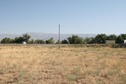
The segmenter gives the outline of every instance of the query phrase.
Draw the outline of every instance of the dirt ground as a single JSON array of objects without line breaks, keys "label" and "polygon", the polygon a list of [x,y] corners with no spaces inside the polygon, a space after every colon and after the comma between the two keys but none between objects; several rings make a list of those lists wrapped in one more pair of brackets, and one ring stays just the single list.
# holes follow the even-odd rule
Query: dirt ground
[{"label": "dirt ground", "polygon": [[35,46],[30,45],[30,46],[24,45],[26,46],[18,45],[0,45],[0,84],[126,84],[126,48],[119,48],[99,47],[61,47],[60,49],[56,47],[50,47],[37,45]]}]

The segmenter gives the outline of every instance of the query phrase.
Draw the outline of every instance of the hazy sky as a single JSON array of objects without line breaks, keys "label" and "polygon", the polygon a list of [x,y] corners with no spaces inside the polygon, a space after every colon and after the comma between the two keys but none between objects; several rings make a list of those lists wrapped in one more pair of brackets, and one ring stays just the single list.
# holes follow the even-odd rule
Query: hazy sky
[{"label": "hazy sky", "polygon": [[20,33],[33,32],[52,33],[57,33],[58,31],[58,26],[60,23],[61,27],[61,33],[66,34],[70,33],[74,33],[79,34],[77,33],[84,34],[99,34],[97,33],[115,34],[126,33],[126,0],[0,0],[0,33]]}]

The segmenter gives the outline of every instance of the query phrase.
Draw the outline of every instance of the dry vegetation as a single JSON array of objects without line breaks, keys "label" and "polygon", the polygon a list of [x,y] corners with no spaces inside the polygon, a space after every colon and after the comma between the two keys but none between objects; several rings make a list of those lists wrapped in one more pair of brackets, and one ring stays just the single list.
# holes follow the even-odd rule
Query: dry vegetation
[{"label": "dry vegetation", "polygon": [[0,84],[126,84],[126,49],[124,48],[119,48],[99,47],[96,48],[92,47],[75,47],[77,48],[71,47],[64,47],[60,49],[56,47],[39,46],[27,45],[24,46],[20,45],[15,45],[11,46],[7,45],[0,45]]}]

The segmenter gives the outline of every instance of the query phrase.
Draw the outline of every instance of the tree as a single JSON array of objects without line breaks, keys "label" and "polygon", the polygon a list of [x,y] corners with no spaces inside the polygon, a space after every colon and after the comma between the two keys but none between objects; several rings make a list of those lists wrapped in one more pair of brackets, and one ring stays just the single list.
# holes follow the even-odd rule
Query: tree
[{"label": "tree", "polygon": [[107,36],[107,40],[116,40],[117,38],[118,37],[114,34],[110,34],[112,35]]},{"label": "tree", "polygon": [[20,43],[24,41],[24,38],[20,36],[21,37],[15,37],[14,42],[15,43]]},{"label": "tree", "polygon": [[27,34],[23,34],[23,40],[28,43],[29,40],[31,36],[26,33]]},{"label": "tree", "polygon": [[117,37],[116,42],[116,43],[121,44],[119,43],[124,43],[124,40],[126,40],[126,34],[121,34]]},{"label": "tree", "polygon": [[83,38],[80,37],[76,35],[72,35],[72,37],[69,37],[67,38],[69,43],[72,44],[82,44],[83,42]]},{"label": "tree", "polygon": [[65,39],[60,42],[63,44],[68,44],[68,41]]},{"label": "tree", "polygon": [[16,37],[13,39],[11,39],[6,37],[1,40],[1,43],[20,43],[24,41],[26,41],[28,44],[29,38],[30,40],[30,35],[28,35],[27,33],[25,34],[22,35],[24,36]]},{"label": "tree", "polygon": [[116,40],[116,43],[120,44],[118,43],[123,43],[122,37],[120,36],[118,36]]},{"label": "tree", "polygon": [[13,39],[11,39],[6,37],[2,39],[1,42],[2,43],[13,43]]},{"label": "tree", "polygon": [[30,44],[34,44],[36,42],[32,39],[28,42]]},{"label": "tree", "polygon": [[89,44],[93,44],[96,43],[96,39],[93,37],[91,37],[90,40]]},{"label": "tree", "polygon": [[42,40],[38,39],[36,41],[35,39],[35,44],[44,44],[46,42],[44,41],[41,39]]},{"label": "tree", "polygon": [[54,44],[54,39],[53,38],[49,38],[51,39],[46,40],[46,44]]},{"label": "tree", "polygon": [[23,34],[23,36],[17,37],[15,37],[14,42],[16,43],[20,43],[24,41],[28,43],[28,42],[30,38],[30,34],[29,36],[26,32],[26,34]]},{"label": "tree", "polygon": [[91,38],[87,37],[85,38],[84,39],[83,43],[85,44],[89,44],[91,40]]},{"label": "tree", "polygon": [[99,34],[95,37],[96,43],[101,43],[102,44],[106,42],[106,38],[107,38],[106,34]]}]

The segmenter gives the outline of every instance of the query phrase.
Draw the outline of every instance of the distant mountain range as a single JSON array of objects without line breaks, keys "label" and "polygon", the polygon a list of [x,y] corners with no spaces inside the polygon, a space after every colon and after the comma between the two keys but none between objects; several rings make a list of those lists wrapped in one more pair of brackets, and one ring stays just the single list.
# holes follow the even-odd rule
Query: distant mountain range
[{"label": "distant mountain range", "polygon": [[[50,38],[54,38],[54,40],[58,40],[58,34],[42,33],[27,33],[32,37],[30,38],[36,40],[37,39],[41,39],[46,40]],[[77,35],[84,38],[87,37],[94,37],[97,35],[95,34],[62,34],[60,35],[61,39],[61,40],[66,39],[70,36],[75,35]],[[13,38],[18,37],[24,35],[22,34],[0,34],[0,40],[6,37],[11,38]]]}]

